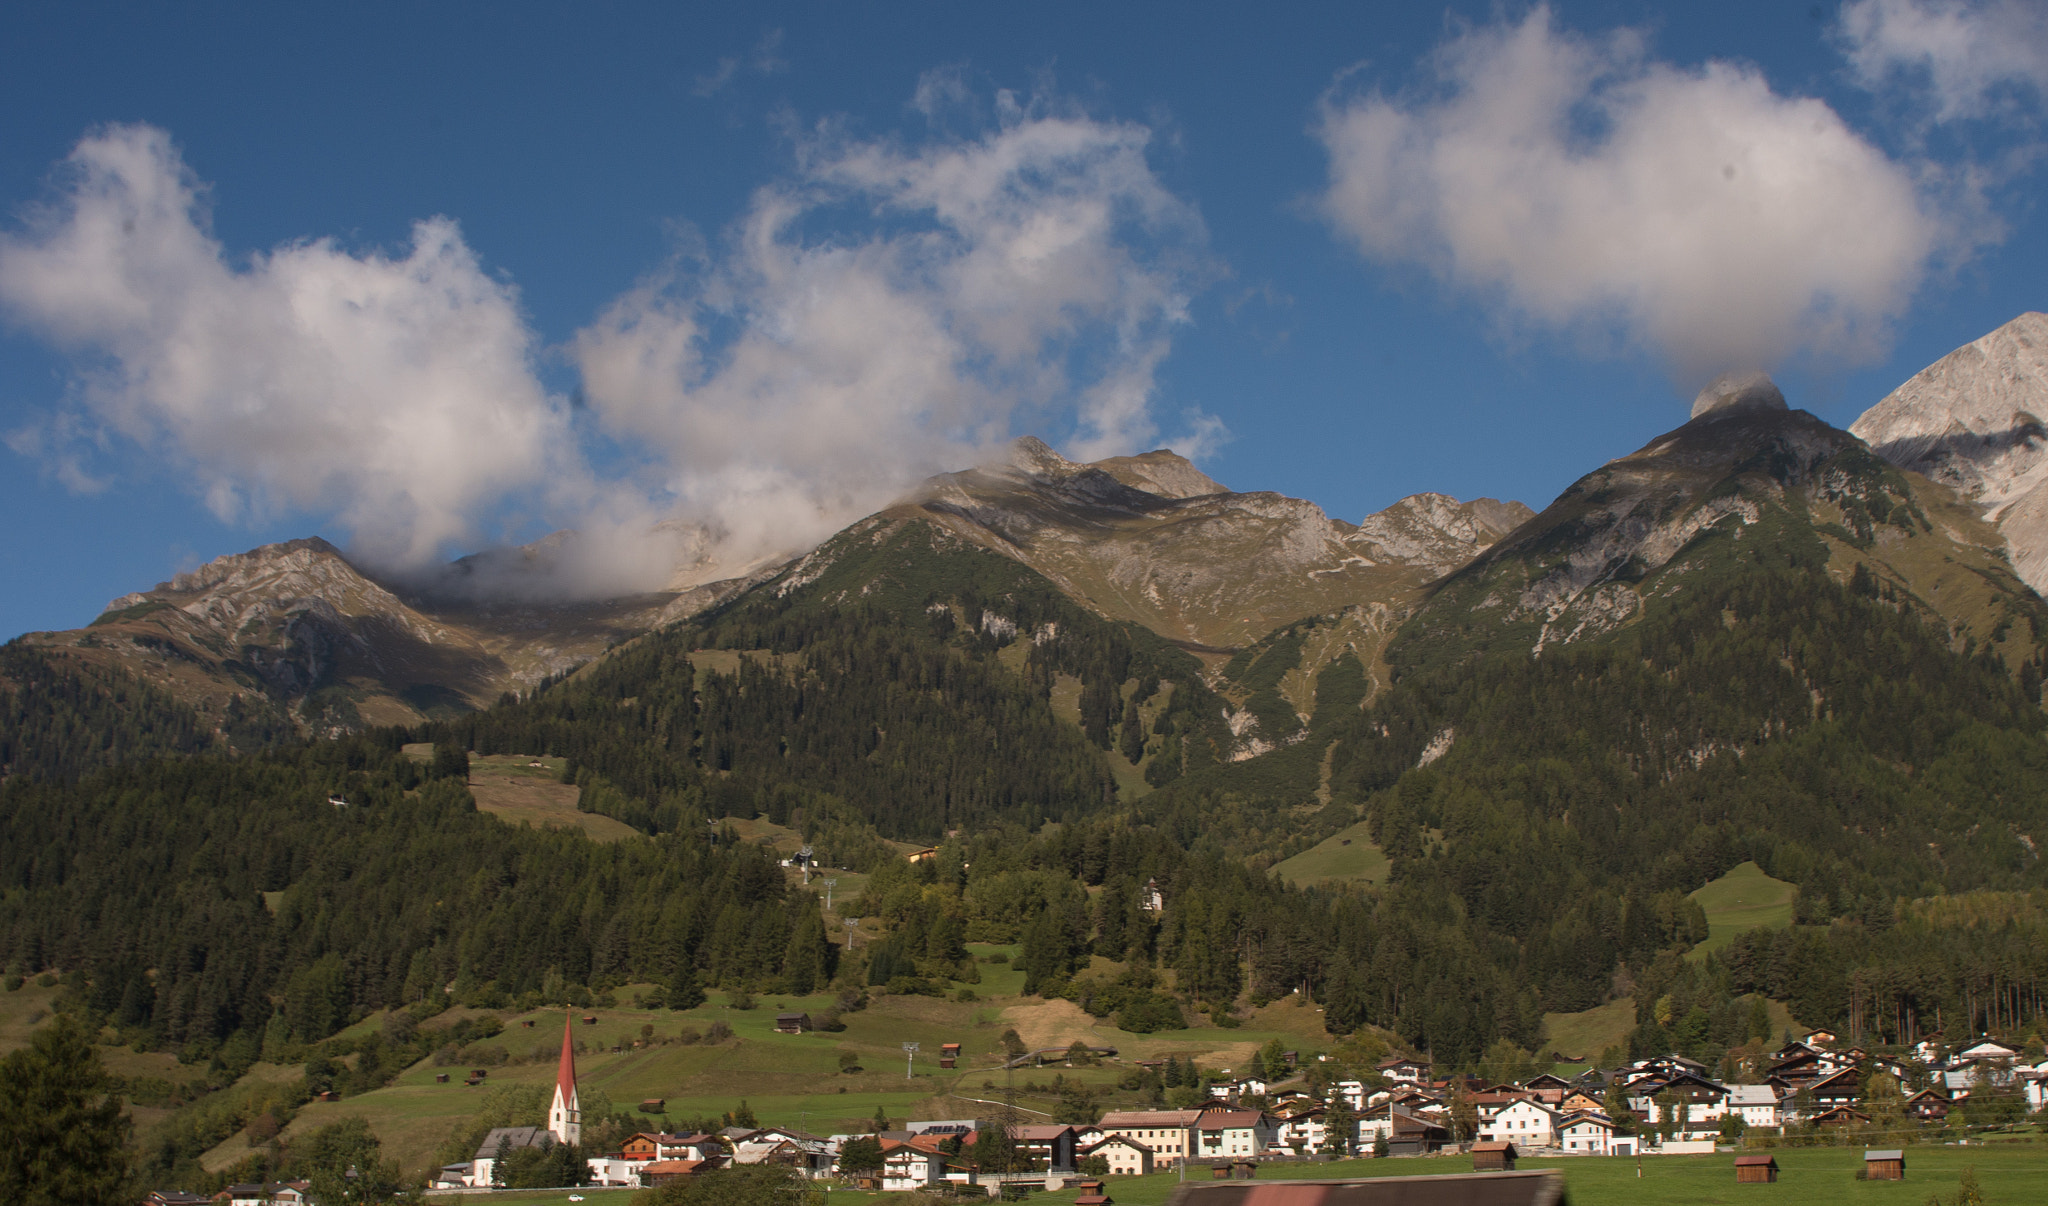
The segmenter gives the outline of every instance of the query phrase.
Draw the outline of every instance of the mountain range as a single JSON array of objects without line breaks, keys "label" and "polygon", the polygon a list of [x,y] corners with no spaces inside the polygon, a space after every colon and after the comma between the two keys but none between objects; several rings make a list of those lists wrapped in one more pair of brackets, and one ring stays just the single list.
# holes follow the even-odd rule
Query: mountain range
[{"label": "mountain range", "polygon": [[[798,560],[683,589],[573,604],[478,599],[381,580],[317,537],[232,554],[115,601],[85,629],[27,635],[20,643],[97,669],[125,671],[207,717],[267,706],[305,732],[326,733],[458,715],[567,672],[644,633],[715,610],[751,590],[786,591],[819,573],[838,550],[919,524],[951,547],[984,549],[1019,563],[1098,617],[1139,626],[1195,656],[1232,703],[1249,698],[1229,669],[1237,655],[1296,628],[1307,650],[1273,688],[1304,722],[1314,712],[1313,678],[1336,657],[1355,657],[1375,694],[1400,671],[1485,650],[1543,650],[1615,630],[1682,591],[1688,578],[1714,559],[1811,561],[1841,579],[1867,572],[1945,628],[1956,648],[1993,647],[2014,668],[2039,658],[2035,593],[2048,574],[2048,390],[2048,316],[2031,312],[1931,365],[1842,431],[1787,406],[1769,379],[1710,386],[1687,424],[1585,475],[1538,515],[1520,503],[1416,494],[1352,525],[1306,501],[1268,492],[1232,492],[1168,450],[1077,465],[1028,436],[996,462],[937,477]],[[1246,748],[1272,748],[1248,731]]]}]

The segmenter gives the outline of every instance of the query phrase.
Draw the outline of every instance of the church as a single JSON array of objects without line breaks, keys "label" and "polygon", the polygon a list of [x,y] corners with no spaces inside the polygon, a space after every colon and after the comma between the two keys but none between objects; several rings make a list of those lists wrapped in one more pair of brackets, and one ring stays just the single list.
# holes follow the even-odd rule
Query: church
[{"label": "church", "polygon": [[557,1144],[578,1146],[581,1136],[580,1107],[577,1094],[572,1016],[566,1015],[556,1080],[545,1127],[495,1127],[484,1138],[471,1162],[442,1167],[436,1185],[487,1188],[497,1183],[496,1164],[514,1150],[533,1147],[547,1148]]}]

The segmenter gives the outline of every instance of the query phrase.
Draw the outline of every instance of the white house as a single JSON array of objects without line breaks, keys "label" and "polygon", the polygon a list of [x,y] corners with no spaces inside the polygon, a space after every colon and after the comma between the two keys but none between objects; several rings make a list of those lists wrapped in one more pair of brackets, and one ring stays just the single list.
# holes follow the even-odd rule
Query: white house
[{"label": "white house", "polygon": [[1334,1083],[1331,1088],[1333,1098],[1341,1097],[1347,1102],[1354,1112],[1362,1112],[1367,1108],[1368,1094],[1363,1082],[1357,1080],[1347,1080]]},{"label": "white house", "polygon": [[1262,1111],[1246,1110],[1210,1109],[1202,1112],[1196,1126],[1199,1142],[1196,1154],[1200,1158],[1221,1157],[1254,1157],[1264,1152],[1277,1137],[1278,1129],[1273,1119]]},{"label": "white house", "polygon": [[1598,1155],[1612,1154],[1615,1124],[1603,1114],[1581,1112],[1568,1115],[1558,1121],[1558,1146],[1569,1152]]},{"label": "white house", "polygon": [[1147,1175],[1155,1169],[1152,1151],[1137,1142],[1119,1135],[1103,1139],[1079,1151],[1083,1157],[1099,1156],[1107,1160],[1110,1175],[1124,1176]]},{"label": "white house", "polygon": [[1428,1081],[1431,1069],[1427,1062],[1397,1057],[1380,1062],[1377,1066],[1377,1071],[1384,1077],[1393,1082],[1420,1086]]},{"label": "white house", "polygon": [[1280,1144],[1290,1148],[1298,1146],[1304,1151],[1317,1152],[1322,1150],[1326,1132],[1324,1106],[1314,1106],[1290,1111],[1281,1119],[1276,1137]]},{"label": "white house", "polygon": [[1767,1085],[1729,1085],[1725,1109],[1729,1113],[1739,1115],[1749,1127],[1777,1128],[1782,1125],[1779,1097],[1774,1089]]},{"label": "white house", "polygon": [[907,1191],[921,1189],[945,1179],[946,1167],[945,1156],[903,1143],[884,1155],[881,1188],[885,1191]]},{"label": "white house", "polygon": [[1557,1113],[1541,1103],[1524,1099],[1502,1106],[1484,1126],[1478,1138],[1482,1141],[1503,1141],[1512,1143],[1519,1149],[1556,1146]]}]

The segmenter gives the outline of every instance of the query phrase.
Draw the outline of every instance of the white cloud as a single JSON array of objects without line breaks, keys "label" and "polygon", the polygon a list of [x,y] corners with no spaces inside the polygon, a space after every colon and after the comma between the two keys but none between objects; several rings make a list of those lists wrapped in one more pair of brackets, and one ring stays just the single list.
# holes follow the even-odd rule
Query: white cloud
[{"label": "white cloud", "polygon": [[[853,139],[827,126],[801,143],[794,178],[759,191],[722,250],[708,261],[666,272],[620,299],[573,343],[592,409],[611,430],[652,449],[684,514],[705,517],[737,551],[808,543],[881,504],[925,474],[970,462],[1010,435],[1012,422],[1075,424],[1072,452],[1084,458],[1138,450],[1156,439],[1154,373],[1207,266],[1200,218],[1164,188],[1145,160],[1150,131],[999,95],[995,125],[972,137],[934,136],[922,143]],[[1220,431],[1197,415],[1193,434],[1212,444]]]},{"label": "white cloud", "polygon": [[1769,367],[1796,353],[1854,360],[1877,354],[1933,259],[1958,234],[1916,187],[1915,174],[1860,137],[1819,99],[1779,96],[1753,68],[1720,61],[1685,69],[1649,58],[1640,37],[1626,30],[1596,40],[1558,31],[1547,6],[1520,21],[1475,28],[1442,47],[1432,61],[1436,86],[1417,96],[1327,97],[1317,132],[1331,157],[1330,187],[1319,199],[1327,218],[1370,259],[1421,265],[1493,304],[1510,320],[1648,347],[1696,382],[1730,366]]},{"label": "white cloud", "polygon": [[223,521],[245,520],[288,509],[335,514],[373,561],[392,566],[419,566],[474,533],[477,510],[508,493],[546,480],[567,430],[563,407],[527,371],[531,342],[511,287],[484,274],[453,221],[437,218],[417,223],[406,255],[352,254],[323,239],[290,244],[232,266],[210,232],[202,194],[163,130],[117,125],[87,136],[67,160],[60,198],[0,241],[0,302],[15,320],[83,358],[72,405],[14,443],[54,458],[69,481],[84,483],[83,459],[112,432],[138,443],[183,475]]},{"label": "white cloud", "polygon": [[1837,33],[1860,83],[1876,92],[1899,82],[1924,91],[1935,119],[1944,121],[2015,112],[2015,106],[2029,98],[2037,104],[2048,94],[2048,7],[2035,0],[1993,0],[1972,4],[1959,0],[1853,0],[1842,7]]},{"label": "white cloud", "polygon": [[[0,308],[74,357],[76,384],[65,404],[7,441],[76,489],[94,489],[141,458],[165,464],[227,522],[296,513],[336,520],[371,564],[445,589],[535,596],[608,595],[707,580],[802,550],[932,473],[976,463],[1021,429],[1070,434],[1070,451],[1088,457],[1141,450],[1157,442],[1155,375],[1194,290],[1212,271],[1200,217],[1163,186],[1147,164],[1148,130],[999,94],[995,118],[967,136],[936,134],[917,142],[852,139],[829,125],[799,139],[789,178],[759,190],[725,241],[677,261],[613,302],[567,348],[583,376],[588,421],[539,385],[531,366],[537,347],[511,286],[486,274],[451,220],[421,221],[404,255],[350,252],[326,240],[298,241],[237,262],[210,233],[204,194],[163,131],[117,126],[87,136],[65,164],[55,200],[0,240]],[[511,512],[577,532],[431,574],[447,552],[489,534]],[[1215,419],[1190,412],[1182,449],[1199,455],[1225,438]],[[598,429],[626,454],[596,474],[584,439]]]}]

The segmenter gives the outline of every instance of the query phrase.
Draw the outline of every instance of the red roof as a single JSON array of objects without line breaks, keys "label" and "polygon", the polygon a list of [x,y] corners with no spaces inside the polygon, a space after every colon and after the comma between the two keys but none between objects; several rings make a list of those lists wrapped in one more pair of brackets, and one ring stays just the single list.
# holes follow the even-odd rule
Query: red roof
[{"label": "red roof", "polygon": [[557,1088],[566,1104],[575,1100],[576,1077],[573,1057],[573,1016],[565,1012],[565,1023],[563,1043],[558,1067]]}]

